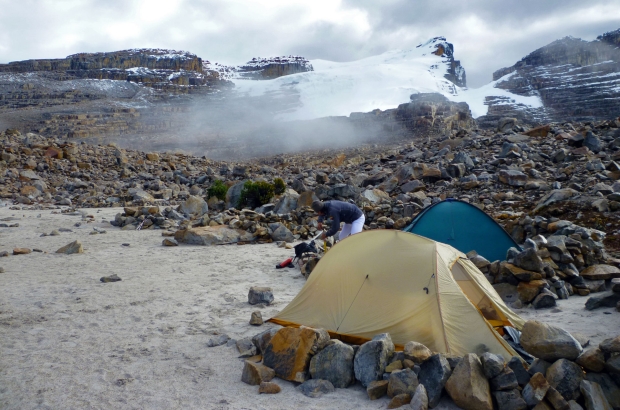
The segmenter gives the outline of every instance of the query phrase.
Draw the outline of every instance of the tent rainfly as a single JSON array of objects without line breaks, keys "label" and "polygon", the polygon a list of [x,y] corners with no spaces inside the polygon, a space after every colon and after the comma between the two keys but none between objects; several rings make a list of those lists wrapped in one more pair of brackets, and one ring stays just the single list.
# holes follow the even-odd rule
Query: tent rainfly
[{"label": "tent rainfly", "polygon": [[449,245],[465,253],[474,250],[480,255],[492,262],[496,260],[504,260],[510,247],[521,249],[511,236],[492,218],[474,205],[455,199],[449,198],[428,207],[420,212],[408,226],[402,230],[420,235]]},{"label": "tent rainfly", "polygon": [[322,258],[299,293],[271,322],[286,326],[305,326],[327,329],[333,337],[351,343],[362,343],[381,333],[389,333],[398,349],[411,340],[421,343],[434,351],[463,355],[470,352],[481,353],[487,351],[504,356],[507,360],[518,355],[495,330],[494,326],[512,326],[520,330],[525,322],[507,307],[483,274],[460,252],[450,246],[407,232],[391,230],[373,230],[351,236],[339,243]]}]

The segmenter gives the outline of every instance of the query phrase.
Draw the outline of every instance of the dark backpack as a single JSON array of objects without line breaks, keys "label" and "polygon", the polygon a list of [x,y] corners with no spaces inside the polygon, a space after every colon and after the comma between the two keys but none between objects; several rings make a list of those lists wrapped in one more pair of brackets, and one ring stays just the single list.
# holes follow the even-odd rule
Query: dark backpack
[{"label": "dark backpack", "polygon": [[302,242],[294,247],[295,253],[295,257],[298,259],[302,257],[304,253],[318,253],[318,251],[316,247],[315,241],[314,240],[309,243]]}]

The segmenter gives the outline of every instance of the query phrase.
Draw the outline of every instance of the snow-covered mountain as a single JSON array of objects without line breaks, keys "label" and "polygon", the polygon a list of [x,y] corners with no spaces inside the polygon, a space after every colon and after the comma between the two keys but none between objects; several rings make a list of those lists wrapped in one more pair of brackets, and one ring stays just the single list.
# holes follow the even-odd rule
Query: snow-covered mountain
[{"label": "snow-covered mountain", "polygon": [[278,106],[278,118],[286,120],[310,119],[331,116],[347,116],[354,112],[367,112],[377,109],[382,110],[396,108],[399,104],[409,101],[411,94],[438,92],[453,101],[468,103],[475,117],[487,114],[485,98],[490,93],[529,107],[541,107],[540,99],[535,96],[518,96],[505,90],[495,89],[493,83],[480,89],[470,90],[465,87],[465,71],[453,57],[453,47],[442,37],[436,37],[413,49],[388,51],[380,55],[350,62],[341,63],[322,60],[309,60],[314,70],[263,81],[256,81],[232,78],[237,92],[253,97],[264,96],[274,101],[274,107]]}]

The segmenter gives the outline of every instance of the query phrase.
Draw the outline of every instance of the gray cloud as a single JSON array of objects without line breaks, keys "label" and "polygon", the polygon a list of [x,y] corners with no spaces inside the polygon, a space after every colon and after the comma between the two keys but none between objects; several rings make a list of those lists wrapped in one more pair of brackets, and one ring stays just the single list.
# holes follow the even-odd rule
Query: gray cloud
[{"label": "gray cloud", "polygon": [[447,0],[442,2],[401,0],[384,1],[356,0],[313,2],[272,0],[227,2],[218,0],[62,0],[0,0],[0,62],[37,58],[59,58],[78,52],[112,51],[127,48],[150,47],[181,49],[191,51],[208,60],[237,65],[257,56],[299,54],[311,59],[318,58],[339,61],[346,61],[371,56],[390,49],[411,48],[431,37],[442,35],[455,45],[455,55],[466,69],[470,86],[479,86],[491,80],[492,71],[511,65],[532,51],[556,39],[569,35],[591,40],[604,32],[620,28],[620,0],[514,0],[510,1],[484,0]]}]

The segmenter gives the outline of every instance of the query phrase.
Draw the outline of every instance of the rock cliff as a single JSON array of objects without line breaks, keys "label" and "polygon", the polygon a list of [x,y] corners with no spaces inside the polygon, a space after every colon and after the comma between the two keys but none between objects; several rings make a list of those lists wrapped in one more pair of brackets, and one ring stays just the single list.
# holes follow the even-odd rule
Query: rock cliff
[{"label": "rock cliff", "polygon": [[497,82],[495,87],[523,96],[539,96],[544,107],[534,112],[528,112],[513,102],[497,97],[489,96],[486,101],[489,106],[489,117],[480,119],[483,124],[493,117],[508,116],[520,117],[527,122],[557,121],[573,119],[578,121],[601,120],[612,118],[618,114],[618,105],[620,101],[620,29],[602,35],[590,42],[571,37],[567,37],[553,42],[531,53],[511,67],[500,69],[493,74],[493,80]]},{"label": "rock cliff", "polygon": [[436,37],[423,44],[419,45],[418,48],[422,47],[431,42],[435,42],[435,51],[432,53],[438,56],[446,58],[445,62],[449,64],[448,72],[443,76],[447,79],[460,87],[466,87],[466,73],[464,68],[460,65],[460,61],[454,59],[454,49],[452,44],[447,42],[445,37]]},{"label": "rock cliff", "polygon": [[300,56],[281,56],[283,57],[259,58],[254,58],[245,64],[235,68],[235,76],[240,79],[267,80],[302,72],[313,71],[313,67],[308,60]]}]

